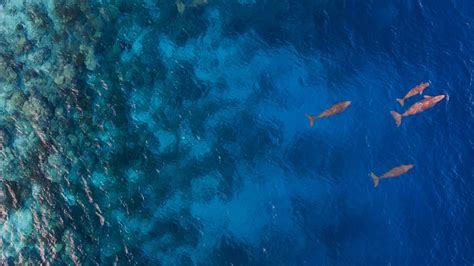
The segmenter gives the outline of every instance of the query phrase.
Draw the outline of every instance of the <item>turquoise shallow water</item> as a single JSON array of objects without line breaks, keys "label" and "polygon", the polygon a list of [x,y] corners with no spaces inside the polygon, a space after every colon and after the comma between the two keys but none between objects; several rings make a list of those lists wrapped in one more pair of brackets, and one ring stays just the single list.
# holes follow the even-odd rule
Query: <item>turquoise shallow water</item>
[{"label": "turquoise shallow water", "polygon": [[[468,1],[369,2],[300,0],[222,1],[75,1],[71,0],[23,1],[0,0],[0,264],[157,265],[471,265],[474,261],[473,198],[473,108],[472,89],[474,42],[473,21],[474,5]],[[425,95],[445,94],[447,98],[426,112],[404,119],[398,129],[388,111],[405,111],[395,100],[422,81],[431,81]],[[342,115],[316,121],[310,128],[304,113],[318,113],[344,99],[353,103]],[[381,175],[396,165],[412,163],[416,167],[398,179],[383,180],[375,190],[369,172]],[[423,97],[416,96],[407,100],[408,107]]]}]

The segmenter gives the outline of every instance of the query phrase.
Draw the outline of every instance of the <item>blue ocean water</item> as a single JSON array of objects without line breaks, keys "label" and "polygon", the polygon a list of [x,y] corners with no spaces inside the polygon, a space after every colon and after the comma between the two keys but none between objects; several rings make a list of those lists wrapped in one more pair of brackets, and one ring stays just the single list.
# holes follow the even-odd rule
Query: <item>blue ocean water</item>
[{"label": "blue ocean water", "polygon": [[[466,0],[424,1],[220,0],[134,1],[108,0],[80,1],[69,0],[27,1],[0,0],[0,182],[0,264],[155,265],[472,265],[474,261],[474,144],[473,135],[474,3]],[[422,113],[405,118],[398,128],[388,112],[405,110],[394,100],[422,81],[430,81],[426,95],[447,95],[446,99]],[[342,114],[317,121],[310,128],[304,113],[319,113],[336,102],[350,100],[353,104]],[[382,174],[396,165],[411,163],[416,167],[399,178],[382,180],[376,189],[368,173]],[[407,100],[408,107],[423,97],[416,96]]]}]

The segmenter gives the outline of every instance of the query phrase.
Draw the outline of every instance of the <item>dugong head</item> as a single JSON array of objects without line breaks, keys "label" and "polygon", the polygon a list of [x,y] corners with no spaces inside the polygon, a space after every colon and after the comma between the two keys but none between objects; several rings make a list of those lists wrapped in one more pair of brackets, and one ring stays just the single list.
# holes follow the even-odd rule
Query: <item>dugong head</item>
[{"label": "dugong head", "polygon": [[436,103],[442,100],[447,96],[444,95],[438,95],[431,98],[431,100],[435,103]]}]

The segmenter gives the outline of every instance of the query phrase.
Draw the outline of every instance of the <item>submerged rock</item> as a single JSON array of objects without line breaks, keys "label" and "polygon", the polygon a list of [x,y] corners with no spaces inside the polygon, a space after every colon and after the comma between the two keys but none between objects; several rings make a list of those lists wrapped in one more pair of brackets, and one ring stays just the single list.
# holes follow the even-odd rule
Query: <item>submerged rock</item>
[{"label": "submerged rock", "polygon": [[68,64],[64,66],[63,74],[66,79],[66,80],[70,80],[74,77],[75,73],[75,69],[73,65],[69,64]]},{"label": "submerged rock", "polygon": [[7,112],[7,113],[11,114],[15,112],[21,111],[21,108],[26,100],[27,100],[27,98],[24,93],[20,90],[17,90],[13,92],[10,97],[6,102],[6,104],[5,108]]},{"label": "submerged rock", "polygon": [[0,98],[8,98],[14,90],[14,86],[11,84],[0,82]]},{"label": "submerged rock", "polygon": [[94,51],[92,47],[81,46],[80,48],[83,53],[85,54],[85,58],[84,63],[87,69],[90,70],[95,70],[96,67],[98,63],[96,58],[95,57]]},{"label": "submerged rock", "polygon": [[54,154],[50,154],[47,160],[47,164],[42,165],[45,176],[47,178],[53,182],[60,182],[63,177],[66,173],[67,166],[65,164],[65,160],[63,156],[61,154],[57,153],[52,153]]},{"label": "submerged rock", "polygon": [[40,98],[35,96],[31,96],[23,105],[22,110],[24,115],[30,119],[34,120],[34,121],[47,119],[51,117],[51,111],[48,107],[45,101],[41,100]]}]

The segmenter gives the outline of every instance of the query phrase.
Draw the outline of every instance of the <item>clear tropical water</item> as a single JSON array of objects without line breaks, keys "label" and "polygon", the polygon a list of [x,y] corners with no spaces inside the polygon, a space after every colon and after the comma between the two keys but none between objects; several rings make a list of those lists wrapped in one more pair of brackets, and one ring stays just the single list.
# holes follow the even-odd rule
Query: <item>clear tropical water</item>
[{"label": "clear tropical water", "polygon": [[[252,0],[218,1],[155,0],[133,1],[109,0],[81,1],[68,0],[28,1],[0,0],[0,264],[156,265],[472,265],[474,261],[474,145],[473,132],[474,4],[467,0],[433,1]],[[447,94],[447,99],[421,114],[405,118],[398,129],[388,111],[404,111],[395,100],[421,81],[432,82],[425,95]],[[317,121],[312,129],[303,114],[317,113],[344,99],[353,103],[343,114]],[[414,163],[415,168],[399,178],[383,180],[376,190],[368,173],[372,171],[380,175],[396,165]],[[422,97],[418,96],[407,100],[408,107]]]}]

